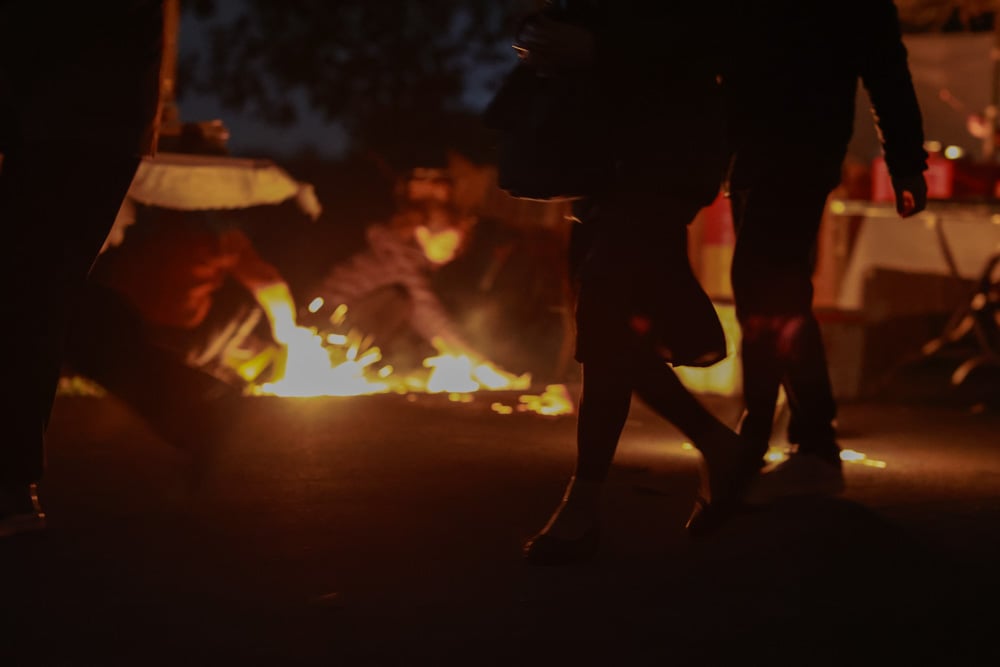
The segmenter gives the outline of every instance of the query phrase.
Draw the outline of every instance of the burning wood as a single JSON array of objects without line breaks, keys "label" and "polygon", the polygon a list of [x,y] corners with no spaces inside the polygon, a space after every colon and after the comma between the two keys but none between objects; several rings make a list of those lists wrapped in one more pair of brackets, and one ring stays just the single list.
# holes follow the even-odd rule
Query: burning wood
[{"label": "burning wood", "polygon": [[[444,393],[461,396],[483,391],[529,391],[533,377],[528,373],[518,375],[507,372],[488,360],[477,360],[449,349],[443,340],[436,338],[431,341],[438,354],[423,359],[422,367],[427,370],[398,375],[390,364],[382,364],[382,353],[371,338],[353,329],[345,333],[335,331],[321,334],[314,328],[297,326],[283,333],[284,343],[279,347],[268,348],[249,358],[231,360],[235,369],[249,384],[248,394],[290,397],[367,395],[385,393]],[[542,395],[522,395],[516,408],[503,409],[494,404],[494,411],[502,414],[517,411],[528,411],[546,415],[573,414],[573,404],[565,385],[549,385]],[[329,318],[331,325],[338,326],[346,321],[347,307],[340,304]],[[308,309],[313,312],[324,306],[321,299],[313,299]],[[269,380],[260,380],[268,368]]]}]

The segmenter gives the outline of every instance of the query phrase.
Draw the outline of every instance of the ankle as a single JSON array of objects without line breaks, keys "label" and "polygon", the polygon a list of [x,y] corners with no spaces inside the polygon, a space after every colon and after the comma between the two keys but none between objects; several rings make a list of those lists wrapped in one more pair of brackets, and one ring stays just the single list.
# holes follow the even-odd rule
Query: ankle
[{"label": "ankle", "polygon": [[561,502],[540,533],[568,539],[575,539],[590,531],[597,522],[603,486],[603,482],[599,482],[573,477],[569,482]]},{"label": "ankle", "polygon": [[572,476],[568,483],[562,499],[563,504],[587,510],[596,511],[600,503],[603,491],[604,482],[580,477]]}]

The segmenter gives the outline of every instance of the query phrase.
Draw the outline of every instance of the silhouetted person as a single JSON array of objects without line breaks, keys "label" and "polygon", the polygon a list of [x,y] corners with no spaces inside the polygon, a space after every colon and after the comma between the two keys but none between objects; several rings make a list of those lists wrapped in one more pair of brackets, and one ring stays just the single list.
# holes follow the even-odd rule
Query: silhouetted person
[{"label": "silhouetted person", "polygon": [[163,34],[163,8],[160,0],[108,0],[96,3],[3,2],[0,6],[0,173],[0,218],[5,228],[7,253],[0,272],[7,294],[8,357],[0,404],[5,431],[0,448],[0,538],[44,527],[44,515],[37,503],[36,486],[44,471],[44,438],[58,382],[67,320],[93,262],[107,236],[142,155],[149,153],[155,144]]},{"label": "silhouetted person", "polygon": [[[688,260],[687,228],[700,209],[714,200],[724,170],[725,152],[722,143],[722,107],[707,11],[692,5],[610,1],[568,4],[567,12],[554,18],[533,19],[520,37],[527,64],[547,76],[589,70],[600,98],[591,111],[604,113],[600,133],[612,139],[606,181],[577,205],[570,252],[576,283],[576,359],[582,363],[583,385],[578,414],[576,468],[562,501],[545,527],[524,546],[530,564],[563,564],[592,556],[598,544],[600,498],[634,394],[687,436],[704,457],[708,474],[689,527],[696,534],[715,526],[735,507],[743,483],[757,470],[741,466],[739,437],[707,410],[682,384],[671,365],[709,366],[726,356],[724,335],[713,305],[694,275]],[[579,136],[579,142],[593,142],[599,137]]]},{"label": "silhouetted person", "polygon": [[771,436],[779,386],[784,386],[791,414],[787,440],[796,447],[789,460],[760,478],[760,491],[767,494],[838,493],[844,486],[835,425],[836,409],[819,325],[812,309],[814,256],[818,231],[829,192],[838,184],[852,129],[859,80],[870,98],[901,216],[911,216],[926,207],[922,120],[911,79],[893,0],[846,0],[834,3],[804,3],[798,0],[758,0],[732,5],[730,49],[725,76],[733,154],[730,188],[737,236],[732,267],[732,284],[737,314],[742,330],[743,384],[746,408],[739,430],[762,456]]}]

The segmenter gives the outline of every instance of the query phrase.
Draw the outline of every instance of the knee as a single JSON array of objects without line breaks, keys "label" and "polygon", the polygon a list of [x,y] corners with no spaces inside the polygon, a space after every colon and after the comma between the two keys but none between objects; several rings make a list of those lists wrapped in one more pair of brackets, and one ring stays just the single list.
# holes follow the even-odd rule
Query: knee
[{"label": "knee", "polygon": [[808,318],[801,315],[752,315],[740,320],[743,339],[745,345],[756,346],[766,346],[781,359],[793,360],[800,356],[808,324]]}]

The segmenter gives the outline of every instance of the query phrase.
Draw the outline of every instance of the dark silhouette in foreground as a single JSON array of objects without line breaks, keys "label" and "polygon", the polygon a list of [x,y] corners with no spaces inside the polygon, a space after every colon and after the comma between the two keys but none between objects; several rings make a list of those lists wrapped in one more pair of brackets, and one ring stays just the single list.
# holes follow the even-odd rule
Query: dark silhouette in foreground
[{"label": "dark silhouette in foreground", "polygon": [[78,300],[92,264],[107,237],[141,158],[155,147],[163,34],[163,6],[158,0],[111,0],[97,4],[63,3],[55,9],[44,3],[4,3],[0,10],[0,218],[4,221],[8,252],[2,267],[2,283],[9,287],[8,322],[23,328],[23,348],[9,355],[8,377],[0,394],[0,412],[8,430],[0,445],[0,538],[45,527],[35,490],[45,468],[44,438],[60,374],[63,344],[71,311]]},{"label": "dark silhouette in foreground", "polygon": [[840,180],[842,165],[852,133],[857,85],[862,82],[872,103],[900,215],[905,218],[924,210],[927,190],[923,175],[926,165],[921,114],[913,88],[893,0],[855,0],[818,6],[786,0],[741,3],[732,10],[724,77],[732,155],[729,185],[737,237],[732,266],[733,295],[742,333],[743,390],[746,410],[738,429],[760,458],[766,452],[772,433],[779,388],[784,387],[790,412],[787,438],[795,448],[790,458],[762,476],[750,499],[764,501],[773,496],[807,493],[838,494],[844,487],[836,428],[836,409],[819,324],[812,310],[814,264],[817,236],[828,196]]}]

